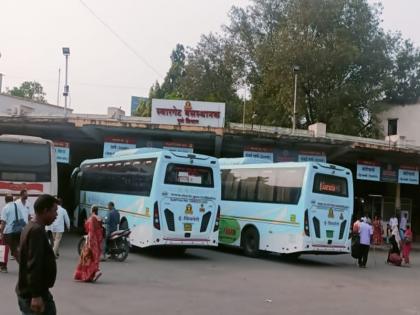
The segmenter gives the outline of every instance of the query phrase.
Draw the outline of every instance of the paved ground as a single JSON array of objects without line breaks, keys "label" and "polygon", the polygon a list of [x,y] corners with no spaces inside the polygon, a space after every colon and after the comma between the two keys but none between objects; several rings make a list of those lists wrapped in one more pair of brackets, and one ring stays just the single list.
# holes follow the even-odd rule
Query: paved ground
[{"label": "paved ground", "polygon": [[[226,250],[209,250],[201,249],[189,250],[185,256],[168,257],[151,255],[150,253],[132,253],[125,263],[107,262],[102,264],[103,276],[97,284],[75,283],[71,278],[77,261],[76,252],[76,237],[67,235],[64,240],[61,256],[58,262],[59,270],[58,280],[53,291],[60,314],[98,314],[102,315],[113,314],[123,315],[128,314],[221,314],[225,315],[244,314],[392,314],[420,314],[420,252],[413,253],[413,265],[409,267],[394,267],[385,264],[385,251],[371,252],[367,270],[357,268],[351,256],[304,256],[297,261],[289,261],[273,255],[257,259],[242,257],[238,251]],[[0,315],[18,314],[14,292],[17,274],[16,262],[11,261],[8,274],[0,274]]]}]

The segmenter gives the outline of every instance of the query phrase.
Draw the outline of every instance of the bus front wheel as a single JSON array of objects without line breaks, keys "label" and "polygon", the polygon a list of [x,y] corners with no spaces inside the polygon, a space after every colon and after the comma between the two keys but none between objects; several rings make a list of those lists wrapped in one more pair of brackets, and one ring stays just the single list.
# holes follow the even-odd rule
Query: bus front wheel
[{"label": "bus front wheel", "polygon": [[259,234],[257,230],[253,227],[249,227],[244,230],[242,234],[242,244],[243,250],[245,255],[251,257],[257,257],[259,254]]}]

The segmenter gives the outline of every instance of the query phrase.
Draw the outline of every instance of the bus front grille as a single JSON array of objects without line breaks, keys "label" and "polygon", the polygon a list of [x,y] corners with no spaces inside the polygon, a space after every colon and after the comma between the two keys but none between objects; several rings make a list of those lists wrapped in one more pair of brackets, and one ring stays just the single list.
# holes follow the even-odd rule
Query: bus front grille
[{"label": "bus front grille", "polygon": [[169,231],[175,231],[174,215],[173,212],[168,209],[165,209],[164,213],[168,228]]},{"label": "bus front grille", "polygon": [[206,231],[211,217],[211,213],[209,212],[207,212],[207,213],[203,215],[200,231],[200,232],[204,232]]}]

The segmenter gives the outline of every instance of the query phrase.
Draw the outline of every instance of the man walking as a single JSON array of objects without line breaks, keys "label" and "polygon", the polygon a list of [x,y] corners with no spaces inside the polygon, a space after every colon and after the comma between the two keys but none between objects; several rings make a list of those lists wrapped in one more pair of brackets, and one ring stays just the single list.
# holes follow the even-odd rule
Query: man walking
[{"label": "man walking", "polygon": [[366,268],[366,264],[368,259],[368,255],[370,247],[372,235],[373,235],[373,230],[371,225],[364,221],[363,220],[360,224],[359,230],[360,240],[360,256],[358,260],[358,264],[360,268]]},{"label": "man walking", "polygon": [[20,191],[20,198],[15,202],[18,208],[21,212],[26,223],[28,223],[34,215],[34,210],[32,206],[32,205],[28,199],[28,194],[26,189]]},{"label": "man walking", "polygon": [[1,214],[0,225],[0,234],[4,240],[5,244],[10,248],[12,256],[18,260],[19,258],[19,243],[22,229],[24,224],[25,224],[23,216],[17,206],[13,201],[13,195],[5,195],[5,201],[6,205],[4,207]]},{"label": "man walking", "polygon": [[59,197],[57,197],[58,205],[57,213],[57,217],[53,223],[49,226],[46,229],[52,232],[53,246],[53,250],[56,257],[57,259],[59,256],[59,247],[65,228],[70,229],[70,220],[68,215],[67,210],[62,207],[62,199]]},{"label": "man walking", "polygon": [[49,289],[53,287],[56,279],[56,262],[54,253],[49,242],[45,228],[46,225],[50,225],[57,217],[57,207],[58,201],[51,195],[44,194],[38,197],[34,204],[35,212],[35,216],[33,220],[27,224],[22,233],[20,244],[21,248],[19,266],[19,276],[16,290],[19,307],[23,315],[39,314],[52,315],[56,315],[56,308],[55,303]]}]

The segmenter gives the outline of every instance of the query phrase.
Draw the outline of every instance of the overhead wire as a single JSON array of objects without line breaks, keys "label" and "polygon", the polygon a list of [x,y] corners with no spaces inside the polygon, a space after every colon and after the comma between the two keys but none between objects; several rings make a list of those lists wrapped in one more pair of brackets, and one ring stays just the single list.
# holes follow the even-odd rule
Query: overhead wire
[{"label": "overhead wire", "polygon": [[151,64],[139,53],[125,40],[107,23],[95,13],[93,9],[88,6],[83,0],[79,0],[82,5],[109,31],[128,49],[139,59],[151,70],[160,78],[164,78],[163,77],[159,71]]}]

